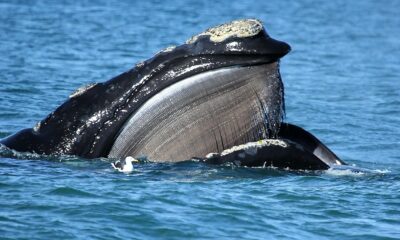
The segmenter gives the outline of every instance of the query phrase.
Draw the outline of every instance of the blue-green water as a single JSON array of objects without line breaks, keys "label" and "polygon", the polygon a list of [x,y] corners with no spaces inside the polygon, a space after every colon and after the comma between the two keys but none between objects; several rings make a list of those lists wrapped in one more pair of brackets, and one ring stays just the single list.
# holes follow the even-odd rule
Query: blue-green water
[{"label": "blue-green water", "polygon": [[106,1],[95,0],[78,3],[70,1],[0,1],[0,138],[35,124],[66,99],[73,90],[87,83],[104,81],[130,68],[137,62],[148,58],[164,47],[183,42],[192,35],[214,25],[238,18],[255,17],[263,20],[270,35],[291,44],[293,51],[281,61],[281,70],[286,92],[287,121],[300,125],[315,134],[345,161],[360,168],[369,169],[359,172],[344,170],[330,170],[323,172],[295,172],[258,168],[254,169],[226,166],[210,166],[194,162],[171,164],[141,163],[132,174],[123,174],[113,171],[107,159],[88,161],[72,157],[46,159],[35,155],[23,155],[1,148],[0,162],[0,238],[51,239],[249,239],[381,239],[400,238],[400,19],[399,15],[400,1],[259,1],[255,2],[245,1]]}]

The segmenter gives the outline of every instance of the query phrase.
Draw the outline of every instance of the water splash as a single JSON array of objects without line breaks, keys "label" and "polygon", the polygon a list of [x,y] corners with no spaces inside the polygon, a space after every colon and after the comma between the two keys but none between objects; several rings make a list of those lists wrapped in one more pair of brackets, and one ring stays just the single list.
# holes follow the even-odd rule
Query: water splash
[{"label": "water splash", "polygon": [[379,175],[383,175],[391,173],[391,171],[386,169],[369,169],[355,166],[347,165],[335,165],[325,171],[325,174],[335,176],[350,176],[359,177],[364,176]]}]

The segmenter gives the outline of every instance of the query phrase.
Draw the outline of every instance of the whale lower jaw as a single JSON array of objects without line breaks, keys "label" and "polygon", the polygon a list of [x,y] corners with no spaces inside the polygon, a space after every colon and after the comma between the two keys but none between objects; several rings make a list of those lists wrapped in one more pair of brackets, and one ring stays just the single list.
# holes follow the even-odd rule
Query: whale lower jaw
[{"label": "whale lower jaw", "polygon": [[115,140],[108,157],[118,158],[130,156],[137,157],[145,156],[152,161],[161,162],[169,161],[173,162],[187,160],[196,157],[202,157],[211,152],[221,152],[225,149],[248,142],[267,138],[278,129],[283,113],[283,87],[279,72],[279,62],[254,66],[223,68],[198,74],[178,82],[164,89],[146,102],[135,112],[125,124]]},{"label": "whale lower jaw", "polygon": [[338,158],[333,152],[313,135],[307,131],[295,125],[287,123],[282,123],[281,127],[276,139],[263,139],[256,142],[251,142],[227,149],[220,153],[214,153],[208,154],[205,158],[201,158],[204,162],[212,164],[223,164],[228,162],[239,166],[256,167],[262,166],[265,167],[274,167],[295,170],[325,170],[338,165],[347,165],[343,161]]}]

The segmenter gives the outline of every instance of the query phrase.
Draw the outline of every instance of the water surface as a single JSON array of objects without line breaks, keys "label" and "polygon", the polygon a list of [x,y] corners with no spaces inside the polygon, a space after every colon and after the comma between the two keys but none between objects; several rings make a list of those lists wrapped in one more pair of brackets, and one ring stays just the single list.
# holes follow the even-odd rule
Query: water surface
[{"label": "water surface", "polygon": [[113,172],[108,159],[88,161],[73,157],[50,158],[34,155],[24,155],[0,148],[0,238],[49,239],[53,238],[72,239],[205,239],[209,238],[242,239],[303,239],[307,238],[330,239],[400,239],[400,34],[399,1],[280,1],[276,0],[253,3],[245,1],[105,1],[95,0],[80,3],[61,1],[0,1],[0,134],[0,138],[35,124],[65,100],[76,88],[89,83],[103,81],[131,68],[136,62],[147,59],[166,46],[180,44],[193,35],[211,26],[238,18],[255,17],[263,21],[270,35],[291,44],[293,51],[282,59],[281,70],[286,95],[287,121],[300,125],[317,136],[345,161],[361,170],[331,170],[318,172],[297,172],[258,168],[253,169],[230,166],[210,166],[195,162],[172,164],[141,163],[131,175]]}]

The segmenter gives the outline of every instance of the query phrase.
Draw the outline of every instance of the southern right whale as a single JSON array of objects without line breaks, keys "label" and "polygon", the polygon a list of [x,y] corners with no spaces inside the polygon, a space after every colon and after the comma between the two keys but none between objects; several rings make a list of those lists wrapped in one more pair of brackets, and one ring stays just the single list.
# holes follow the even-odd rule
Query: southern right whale
[{"label": "southern right whale", "polygon": [[25,129],[0,141],[3,145],[18,151],[54,155],[75,155],[87,158],[108,157],[117,158],[146,156],[153,161],[179,161],[198,158],[210,163],[238,162],[242,165],[251,166],[270,165],[278,167],[297,169],[326,169],[335,164],[345,164],[312,134],[299,127],[282,122],[284,115],[284,89],[279,70],[279,59],[290,51],[290,46],[269,36],[259,20],[245,19],[223,24],[209,29],[189,39],[185,44],[167,48],[148,60],[138,64],[132,69],[103,83],[98,83],[79,89],[66,100],[63,104],[32,128]]}]

